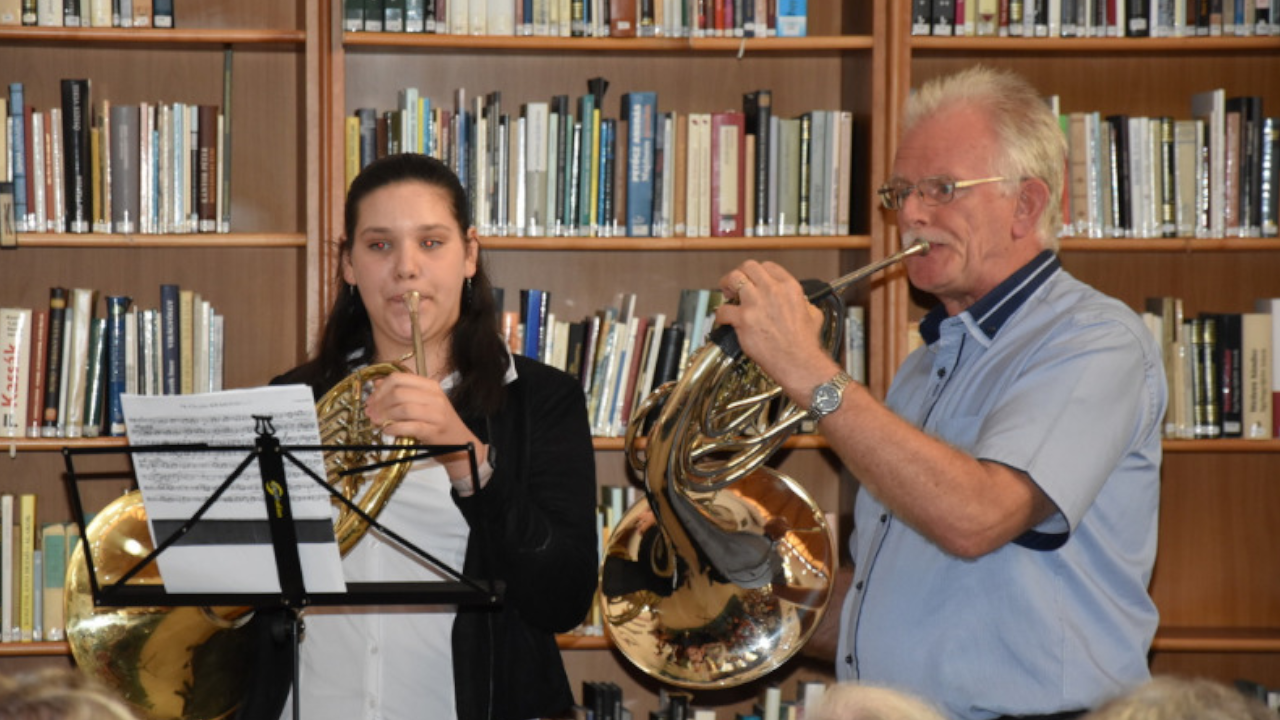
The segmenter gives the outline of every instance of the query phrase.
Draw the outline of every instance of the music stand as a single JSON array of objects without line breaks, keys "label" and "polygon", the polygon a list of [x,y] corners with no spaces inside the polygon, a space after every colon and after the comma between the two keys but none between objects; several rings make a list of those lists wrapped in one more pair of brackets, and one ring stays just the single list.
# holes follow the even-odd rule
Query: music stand
[{"label": "music stand", "polygon": [[[275,438],[270,416],[254,416],[257,435],[254,446],[226,446],[171,444],[101,448],[63,448],[71,508],[82,538],[88,538],[79,481],[111,478],[79,478],[74,467],[75,455],[166,453],[247,453],[244,459],[194,513],[112,584],[100,584],[91,550],[86,543],[85,557],[94,607],[177,607],[248,606],[254,609],[286,608],[293,649],[293,718],[300,719],[300,668],[299,649],[302,624],[300,612],[308,606],[438,604],[497,606],[502,601],[502,584],[491,579],[484,583],[466,576],[375,520],[295,457],[292,452],[347,450],[400,450],[415,453],[407,457],[347,470],[345,475],[465,450],[468,455],[474,492],[478,492],[478,466],[474,445],[297,445],[283,446]],[[129,585],[129,581],[194,528],[228,487],[240,477],[253,461],[257,462],[281,592],[169,592],[161,585]],[[450,581],[346,582],[346,592],[308,592],[305,588],[285,471],[286,459],[363,520],[403,548],[454,579]],[[480,528],[481,557],[487,570],[494,565],[486,529]]]}]

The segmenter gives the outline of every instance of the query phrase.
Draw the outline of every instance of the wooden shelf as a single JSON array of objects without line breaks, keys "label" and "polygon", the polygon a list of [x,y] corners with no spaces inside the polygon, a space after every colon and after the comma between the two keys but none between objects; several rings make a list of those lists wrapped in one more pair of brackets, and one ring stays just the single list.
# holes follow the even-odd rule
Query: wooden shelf
[{"label": "wooden shelf", "polygon": [[19,233],[18,247],[49,248],[223,248],[233,247],[264,248],[306,247],[306,235],[299,233],[197,233],[175,234],[33,233]]},{"label": "wooden shelf", "polygon": [[457,50],[466,52],[495,50],[623,53],[628,52],[647,53],[728,52],[744,54],[748,52],[786,53],[795,54],[871,49],[875,42],[868,36],[815,36],[791,38],[573,38],[539,36],[457,35],[382,32],[345,32],[342,39],[345,47],[406,47]]},{"label": "wooden shelf", "polygon": [[218,29],[96,28],[69,28],[26,26],[9,26],[0,28],[0,41],[37,43],[52,42],[68,42],[78,44],[113,44],[164,45],[168,44],[221,46],[228,45],[303,45],[307,37],[303,30],[273,29]]},{"label": "wooden shelf", "polygon": [[[830,445],[823,436],[816,434],[799,434],[792,436],[785,441],[782,447],[786,449],[827,449]],[[593,439],[593,446],[598,451],[622,451],[626,449],[624,437],[612,438],[598,437]],[[643,438],[639,438],[637,443],[639,447],[644,447],[647,441]]]},{"label": "wooden shelf", "polygon": [[483,248],[494,250],[628,251],[650,251],[667,252],[690,251],[757,251],[826,249],[847,250],[870,249],[871,243],[869,236],[821,236],[657,238],[633,237],[590,238],[574,237],[500,237],[491,236],[480,238]]},{"label": "wooden shelf", "polygon": [[1185,252],[1189,253],[1212,252],[1273,252],[1280,251],[1280,238],[1256,238],[1158,238],[1136,239],[1114,238],[1063,238],[1060,245],[1064,252],[1078,251],[1127,252]]},{"label": "wooden shelf", "polygon": [[67,642],[34,642],[28,643],[11,642],[7,643],[0,643],[0,657],[24,657],[47,656],[70,656],[71,652]]},{"label": "wooden shelf", "polygon": [[911,36],[909,43],[913,53],[937,51],[969,53],[1066,53],[1086,55],[1105,53],[1184,53],[1205,52],[1280,51],[1280,37],[1202,37],[1160,38],[1021,38],[1014,37],[998,38]]},{"label": "wooden shelf", "polygon": [[1153,641],[1153,650],[1168,652],[1206,652],[1275,653],[1280,652],[1280,629],[1272,628],[1252,628],[1236,629],[1214,628],[1160,628]]}]

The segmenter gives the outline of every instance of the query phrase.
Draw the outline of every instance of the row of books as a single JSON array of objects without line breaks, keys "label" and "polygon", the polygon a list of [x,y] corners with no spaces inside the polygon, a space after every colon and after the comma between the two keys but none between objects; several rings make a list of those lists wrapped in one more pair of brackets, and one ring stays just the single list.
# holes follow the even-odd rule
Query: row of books
[{"label": "row of books", "polygon": [[[520,311],[503,312],[503,334],[511,351],[552,365],[579,378],[587,397],[590,424],[595,437],[618,437],[624,435],[634,411],[647,396],[666,382],[680,379],[689,360],[704,343],[714,324],[715,311],[724,300],[722,293],[714,289],[684,289],[680,294],[677,312],[670,322],[664,312],[645,317],[635,311],[637,296],[633,293],[620,293],[610,305],[576,322],[557,317],[550,309],[550,292],[538,289],[520,290]],[[859,305],[846,308],[844,345],[840,350],[846,369],[856,381],[866,382],[865,312]]]},{"label": "row of books", "polygon": [[92,102],[90,80],[84,79],[61,80],[61,105],[41,110],[27,103],[23,82],[10,83],[7,98],[0,97],[0,118],[6,131],[0,134],[0,182],[11,184],[17,231],[33,233],[172,233],[225,232],[229,230],[229,175],[225,168],[226,121],[218,106],[171,102],[114,104],[108,99]]},{"label": "row of books", "polygon": [[343,0],[343,27],[345,31],[427,33],[466,35],[588,37],[797,37],[807,35],[807,0]]},{"label": "row of books", "polygon": [[52,27],[174,28],[174,0],[0,0],[0,25],[18,25]]},{"label": "row of books", "polygon": [[0,493],[0,643],[57,641],[65,639],[65,618],[63,604],[66,568],[80,536],[79,527],[73,522],[37,522],[37,495],[28,493]]},{"label": "row of books", "polygon": [[1280,117],[1265,117],[1261,96],[1226,97],[1222,88],[1193,95],[1188,118],[1106,115],[1096,112],[1073,112],[1060,116],[1069,142],[1069,194],[1064,209],[1064,233],[1084,237],[1276,237],[1280,229]]},{"label": "row of books", "polygon": [[1194,317],[1184,316],[1181,299],[1174,297],[1148,298],[1142,315],[1160,345],[1169,389],[1164,433],[1166,437],[1187,439],[1227,437],[1261,439],[1280,437],[1280,358],[1277,354],[1276,339],[1280,337],[1280,298],[1257,299],[1254,312],[1236,313],[1202,313]]},{"label": "row of books", "polygon": [[51,288],[48,308],[0,308],[0,368],[3,372],[3,393],[0,397],[0,437],[54,437],[69,438],[125,435],[125,423],[119,397],[124,393],[148,395],[204,393],[223,389],[224,319],[199,293],[168,283],[160,288],[161,306],[155,309],[135,308],[128,296],[110,295],[102,298],[106,313],[98,315],[99,292],[86,288]]},{"label": "row of books", "polygon": [[[783,689],[776,685],[767,686],[761,692],[749,711],[736,713],[733,720],[801,720],[804,716],[805,708],[815,708],[821,701],[828,685],[823,680],[796,680],[791,698],[784,698]],[[634,717],[620,687],[612,682],[587,680],[582,683],[581,700],[572,707],[572,717],[576,720],[629,720]],[[692,691],[659,687],[658,708],[649,712],[648,720],[717,720],[718,716],[715,710],[699,706]]]},{"label": "row of books", "polygon": [[522,103],[515,114],[505,112],[500,91],[476,97],[468,104],[461,89],[448,107],[408,87],[399,92],[395,110],[359,108],[346,121],[346,170],[348,183],[367,164],[388,153],[421,152],[449,162],[471,194],[474,222],[482,234],[497,236],[685,237],[843,235],[850,231],[853,119],[850,111],[815,109],[790,118],[773,113],[773,92],[765,88],[745,94],[741,110],[682,113],[660,110],[655,92],[634,91],[623,94],[616,118],[605,115],[606,79],[594,78],[572,106],[569,95],[557,95],[549,101]]},{"label": "row of books", "polygon": [[1275,0],[913,0],[912,35],[1057,38],[1086,37],[1184,37],[1261,36],[1280,35],[1280,12],[1274,6]]}]

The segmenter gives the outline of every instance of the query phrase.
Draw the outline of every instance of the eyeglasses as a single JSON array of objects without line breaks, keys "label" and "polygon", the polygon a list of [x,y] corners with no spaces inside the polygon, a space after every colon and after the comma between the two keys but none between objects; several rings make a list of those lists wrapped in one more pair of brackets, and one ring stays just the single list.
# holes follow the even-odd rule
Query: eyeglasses
[{"label": "eyeglasses", "polygon": [[926,205],[935,206],[950,203],[954,198],[957,190],[982,184],[1005,180],[1003,176],[971,180],[958,181],[945,175],[921,179],[914,185],[900,179],[891,180],[877,190],[882,206],[890,210],[899,210],[910,195],[917,192]]}]

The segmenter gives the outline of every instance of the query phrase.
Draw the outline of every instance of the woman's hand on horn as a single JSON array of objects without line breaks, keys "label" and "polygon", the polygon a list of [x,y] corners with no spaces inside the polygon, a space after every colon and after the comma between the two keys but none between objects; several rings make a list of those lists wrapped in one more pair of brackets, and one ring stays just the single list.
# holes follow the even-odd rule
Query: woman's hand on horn
[{"label": "woman's hand on horn", "polygon": [[[393,373],[375,381],[373,390],[366,399],[365,411],[369,421],[385,435],[396,438],[408,437],[426,445],[462,445],[474,443],[478,457],[485,457],[486,448],[461,419],[438,381],[409,373]],[[452,480],[467,480],[470,475],[469,459],[465,451],[438,456]]]}]

